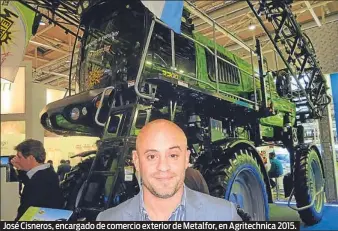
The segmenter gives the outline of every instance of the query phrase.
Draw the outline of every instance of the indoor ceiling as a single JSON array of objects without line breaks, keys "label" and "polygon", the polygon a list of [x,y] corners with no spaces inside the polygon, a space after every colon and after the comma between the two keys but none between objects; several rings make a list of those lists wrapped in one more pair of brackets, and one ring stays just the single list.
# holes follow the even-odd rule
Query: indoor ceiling
[{"label": "indoor ceiling", "polygon": [[[67,88],[71,57],[75,39],[74,35],[65,32],[65,29],[53,25],[43,18],[44,25],[40,25],[36,34],[31,39],[27,47],[24,59],[32,61],[35,82],[62,88]],[[263,53],[272,48],[271,44],[267,38],[265,33],[249,7],[246,1],[212,1],[208,0],[204,1],[199,0],[189,1],[194,4],[199,9],[217,22],[250,46],[253,47],[253,43],[255,37],[261,37],[263,48]],[[338,17],[338,1],[294,1],[292,4],[292,11],[296,15],[298,23],[302,25],[303,31],[308,28],[319,27],[328,22],[337,21]],[[231,51],[244,58],[248,58],[249,53],[242,48],[227,36],[217,31],[215,35],[217,42]],[[213,39],[213,33],[212,26],[194,15],[193,17],[195,30]],[[77,31],[77,27],[65,22],[63,19],[56,17],[57,21],[63,23],[62,25],[74,33]],[[75,54],[72,64],[76,64],[77,60],[76,56],[79,46],[79,42],[76,43]],[[75,72],[75,68],[72,69],[72,76]],[[256,5],[259,1],[251,1]],[[272,31],[272,27],[268,26],[268,30]]]}]

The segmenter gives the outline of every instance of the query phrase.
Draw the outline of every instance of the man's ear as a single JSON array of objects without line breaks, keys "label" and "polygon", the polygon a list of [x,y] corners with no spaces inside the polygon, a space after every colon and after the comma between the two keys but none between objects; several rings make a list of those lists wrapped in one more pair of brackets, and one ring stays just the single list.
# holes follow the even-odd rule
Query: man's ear
[{"label": "man's ear", "polygon": [[186,155],[186,168],[190,167],[189,166],[190,158],[191,151],[188,149],[187,148]]},{"label": "man's ear", "polygon": [[139,158],[136,150],[133,150],[132,153],[133,162],[137,172],[138,170],[139,172]]}]

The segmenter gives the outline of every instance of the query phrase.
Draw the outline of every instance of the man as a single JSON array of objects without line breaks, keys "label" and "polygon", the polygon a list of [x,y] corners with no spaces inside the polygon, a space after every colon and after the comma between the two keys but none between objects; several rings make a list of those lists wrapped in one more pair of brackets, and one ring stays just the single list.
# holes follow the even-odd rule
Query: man
[{"label": "man", "polygon": [[187,149],[187,139],[183,131],[175,124],[166,120],[161,119],[150,122],[141,129],[136,141],[136,150],[133,151],[133,159],[136,170],[141,179],[141,185],[139,194],[115,207],[109,209],[100,213],[97,218],[98,221],[181,221],[189,220],[202,221],[208,220],[219,221],[234,220],[243,221],[237,213],[236,206],[232,203],[223,199],[210,196],[190,189],[184,185],[185,173],[188,166],[190,153]]},{"label": "man", "polygon": [[48,160],[47,163],[51,165],[50,166],[54,171],[53,161],[52,160]]},{"label": "man", "polygon": [[63,198],[61,190],[59,186],[58,176],[48,163],[44,164],[46,156],[46,153],[42,143],[37,140],[29,139],[14,147],[18,154],[11,161],[14,166],[19,170],[26,173],[27,180],[24,183],[24,188],[21,196],[20,205],[18,209],[18,213],[15,221],[19,220],[20,218],[30,206],[38,207],[57,208],[61,209],[63,205]]},{"label": "man", "polygon": [[276,185],[276,181],[275,183],[271,178],[277,178],[283,175],[283,167],[280,161],[274,157],[276,157],[276,156],[275,152],[270,152],[269,155],[270,162],[271,166],[269,171],[268,174],[270,178],[270,184],[273,189]]},{"label": "man", "polygon": [[58,167],[57,173],[59,177],[60,182],[63,181],[66,174],[71,171],[71,168],[69,160],[68,162],[64,160],[62,160],[61,159],[60,164]]}]

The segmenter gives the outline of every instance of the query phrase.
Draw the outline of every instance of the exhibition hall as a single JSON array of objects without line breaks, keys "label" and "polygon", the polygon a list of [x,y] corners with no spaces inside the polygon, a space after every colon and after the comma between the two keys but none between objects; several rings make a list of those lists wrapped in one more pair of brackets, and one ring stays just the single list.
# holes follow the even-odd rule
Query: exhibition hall
[{"label": "exhibition hall", "polygon": [[[1,154],[0,158],[1,190],[1,230],[18,229],[122,229],[123,221],[136,221],[126,229],[145,229],[138,221],[148,221],[157,229],[290,230],[338,230],[338,88],[338,1],[253,0],[32,0],[0,0],[1,92]],[[173,221],[195,221],[198,223],[169,223]],[[88,224],[81,228],[67,225]]]}]

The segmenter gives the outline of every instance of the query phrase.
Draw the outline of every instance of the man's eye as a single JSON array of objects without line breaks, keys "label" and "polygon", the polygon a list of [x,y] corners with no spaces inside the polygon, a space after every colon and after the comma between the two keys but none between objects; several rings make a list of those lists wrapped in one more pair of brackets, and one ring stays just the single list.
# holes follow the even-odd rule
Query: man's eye
[{"label": "man's eye", "polygon": [[178,155],[176,154],[170,154],[170,157],[176,159],[178,158]]},{"label": "man's eye", "polygon": [[147,158],[148,160],[152,160],[155,159],[155,155],[148,155]]}]

